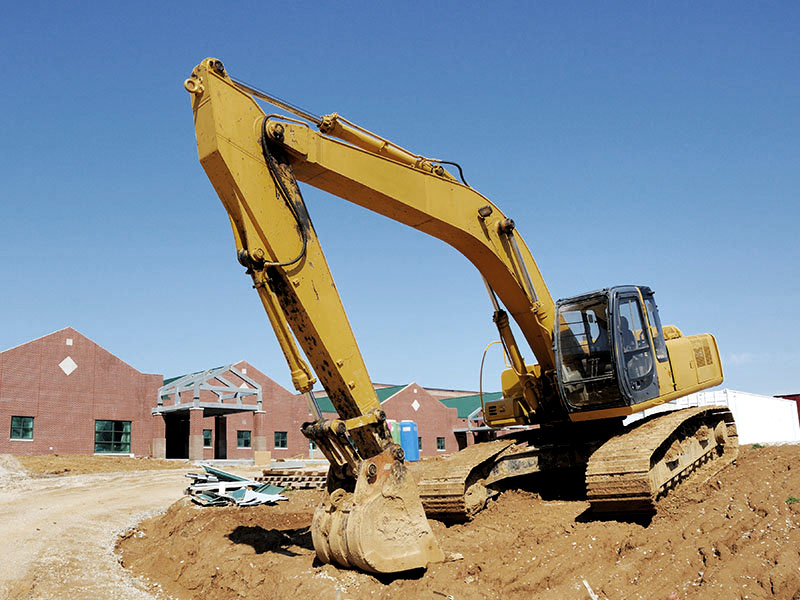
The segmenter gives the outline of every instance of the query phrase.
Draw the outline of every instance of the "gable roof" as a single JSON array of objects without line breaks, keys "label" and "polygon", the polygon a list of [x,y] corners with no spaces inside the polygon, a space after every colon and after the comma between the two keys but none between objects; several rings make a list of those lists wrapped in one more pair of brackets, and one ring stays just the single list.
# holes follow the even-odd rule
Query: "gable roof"
[{"label": "gable roof", "polygon": [[38,337],[28,341],[6,349],[0,350],[0,355],[19,349],[34,343],[43,341],[53,337],[59,334],[64,334],[75,337],[79,337],[93,345],[129,368],[143,375],[147,374],[138,369],[89,337],[70,326],[67,326],[60,329]]},{"label": "gable roof", "polygon": [[[458,418],[468,418],[472,412],[481,407],[481,394],[473,394],[473,395],[451,398],[443,398],[438,401],[450,408],[456,408]],[[502,392],[493,392],[489,393],[483,393],[484,402],[498,400],[502,398]]]}]

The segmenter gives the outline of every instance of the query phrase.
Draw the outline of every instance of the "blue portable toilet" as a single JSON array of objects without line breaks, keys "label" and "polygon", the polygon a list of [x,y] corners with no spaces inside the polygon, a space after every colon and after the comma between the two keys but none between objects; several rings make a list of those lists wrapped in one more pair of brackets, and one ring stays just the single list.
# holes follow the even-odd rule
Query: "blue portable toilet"
[{"label": "blue portable toilet", "polygon": [[407,420],[399,421],[400,431],[400,442],[405,454],[405,460],[410,461],[418,461],[420,457],[419,453],[418,430],[417,424],[413,421]]}]

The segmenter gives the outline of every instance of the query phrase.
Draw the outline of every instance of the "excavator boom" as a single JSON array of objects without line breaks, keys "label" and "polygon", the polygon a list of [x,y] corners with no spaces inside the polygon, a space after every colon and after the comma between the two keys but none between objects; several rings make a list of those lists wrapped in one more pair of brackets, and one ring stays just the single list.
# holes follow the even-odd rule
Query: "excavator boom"
[{"label": "excavator boom", "polygon": [[393,572],[422,567],[444,558],[426,519],[415,485],[404,467],[402,449],[393,443],[378,400],[296,182],[288,152],[267,138],[267,118],[252,98],[233,83],[215,58],[200,63],[184,86],[192,95],[199,159],[229,215],[237,249],[237,257],[252,278],[292,372],[293,382],[298,391],[310,394],[315,378],[297,349],[296,338],[336,408],[339,419],[318,419],[303,426],[303,433],[315,442],[331,463],[326,497],[315,513],[312,535],[319,559],[376,572]]}]

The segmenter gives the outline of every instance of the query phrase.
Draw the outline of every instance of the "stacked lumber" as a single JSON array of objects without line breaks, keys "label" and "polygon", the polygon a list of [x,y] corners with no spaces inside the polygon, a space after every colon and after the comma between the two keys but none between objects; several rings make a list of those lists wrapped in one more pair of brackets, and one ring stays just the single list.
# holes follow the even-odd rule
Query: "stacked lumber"
[{"label": "stacked lumber", "polygon": [[265,469],[260,477],[257,478],[257,482],[269,484],[289,489],[320,489],[324,487],[327,479],[327,469],[308,470],[300,469]]}]

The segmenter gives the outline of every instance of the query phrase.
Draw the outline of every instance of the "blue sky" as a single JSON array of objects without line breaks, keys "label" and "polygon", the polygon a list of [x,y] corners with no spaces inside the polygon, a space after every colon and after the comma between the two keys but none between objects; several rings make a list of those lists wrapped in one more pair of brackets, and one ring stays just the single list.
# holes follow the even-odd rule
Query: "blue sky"
[{"label": "blue sky", "polygon": [[[795,3],[442,2],[276,3],[86,3],[75,5],[30,2],[5,7],[0,29],[3,60],[0,252],[0,348],[8,348],[70,324],[142,371],[172,375],[246,359],[288,388],[288,372],[258,300],[236,259],[227,217],[198,162],[189,99],[181,83],[206,55],[223,59],[230,73],[319,114],[336,111],[416,152],[459,161],[471,185],[503,207],[529,245],[555,298],[618,284],[645,284],[654,288],[664,322],[677,325],[687,334],[710,332],[718,337],[729,388],[768,394],[799,392],[800,333],[797,225],[800,182],[800,43],[800,7]],[[442,243],[306,186],[305,197],[374,382],[476,389],[482,349],[497,336],[480,277],[466,260]],[[497,390],[502,362],[494,346],[483,386]]]}]

